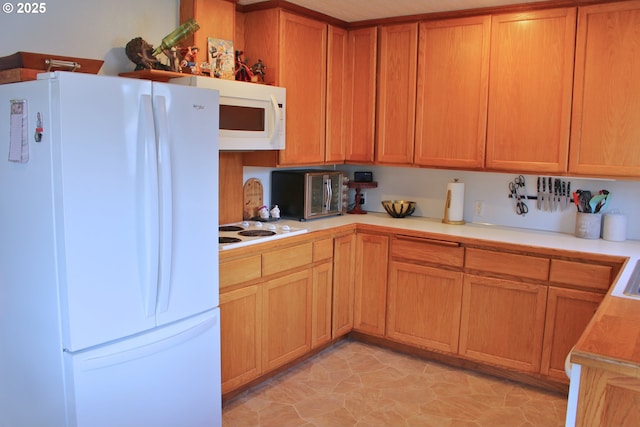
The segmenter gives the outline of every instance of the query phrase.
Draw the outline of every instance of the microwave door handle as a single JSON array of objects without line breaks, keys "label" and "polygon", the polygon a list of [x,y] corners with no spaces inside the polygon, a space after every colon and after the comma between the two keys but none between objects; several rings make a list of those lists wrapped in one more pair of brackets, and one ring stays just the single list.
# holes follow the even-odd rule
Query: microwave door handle
[{"label": "microwave door handle", "polygon": [[275,97],[272,95],[270,95],[271,105],[274,112],[274,124],[270,138],[272,145],[280,132],[281,123],[282,119],[282,112]]}]

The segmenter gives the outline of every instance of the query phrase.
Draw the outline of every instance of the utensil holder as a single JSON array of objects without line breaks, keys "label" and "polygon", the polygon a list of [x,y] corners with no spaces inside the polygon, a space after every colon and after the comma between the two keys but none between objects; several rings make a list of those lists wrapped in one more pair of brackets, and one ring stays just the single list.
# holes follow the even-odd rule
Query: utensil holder
[{"label": "utensil holder", "polygon": [[575,231],[575,236],[580,238],[591,239],[599,239],[601,230],[601,223],[602,217],[600,213],[587,213],[577,212],[576,216]]}]

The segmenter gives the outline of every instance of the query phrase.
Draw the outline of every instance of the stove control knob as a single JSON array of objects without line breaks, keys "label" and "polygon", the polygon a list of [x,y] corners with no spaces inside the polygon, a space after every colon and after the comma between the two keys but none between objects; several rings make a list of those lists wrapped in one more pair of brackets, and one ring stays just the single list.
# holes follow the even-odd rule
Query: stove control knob
[{"label": "stove control knob", "polygon": [[256,223],[254,224],[256,228],[262,228],[263,226],[263,224],[262,223],[257,221],[258,222],[254,222]]},{"label": "stove control knob", "polygon": [[267,229],[270,230],[276,230],[276,226],[272,224],[268,224],[270,225],[267,225]]},{"label": "stove control knob", "polygon": [[241,224],[244,228],[245,226],[245,228],[250,226],[249,222],[245,221],[244,220]]},{"label": "stove control knob", "polygon": [[290,231],[290,226],[286,225],[282,225],[284,226],[281,226],[281,229],[284,231]]}]

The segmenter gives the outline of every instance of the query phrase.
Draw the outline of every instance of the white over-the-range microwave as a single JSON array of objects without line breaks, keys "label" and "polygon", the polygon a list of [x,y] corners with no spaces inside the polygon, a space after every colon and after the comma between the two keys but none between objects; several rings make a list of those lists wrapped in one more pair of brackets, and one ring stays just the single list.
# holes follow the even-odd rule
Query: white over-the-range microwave
[{"label": "white over-the-range microwave", "polygon": [[220,97],[219,148],[223,150],[245,151],[254,150],[277,150],[285,148],[286,121],[286,88],[268,85],[200,76],[190,76],[171,79],[171,83],[219,90]]}]

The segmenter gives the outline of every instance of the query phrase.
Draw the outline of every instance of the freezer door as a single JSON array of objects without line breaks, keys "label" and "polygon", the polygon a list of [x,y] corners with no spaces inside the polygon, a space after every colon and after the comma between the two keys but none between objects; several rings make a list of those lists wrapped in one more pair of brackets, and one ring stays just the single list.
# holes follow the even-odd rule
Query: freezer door
[{"label": "freezer door", "polygon": [[155,136],[151,97],[151,83],[146,81],[75,73],[54,73],[58,77],[51,80],[52,89],[53,139],[52,146],[54,198],[59,277],[60,281],[64,348],[74,351],[138,333],[155,326],[158,252],[158,197],[155,152]]},{"label": "freezer door", "polygon": [[70,422],[68,427],[139,427],[143,426],[166,427],[186,426],[193,427],[221,426],[220,350],[219,341],[219,308],[203,315],[170,325],[119,343],[78,354],[66,354],[65,362],[69,372],[68,385],[70,400]]},{"label": "freezer door", "polygon": [[165,324],[218,306],[218,92],[213,90],[168,84],[154,83],[153,92],[158,148],[160,185],[160,260],[157,317],[158,324]]}]

